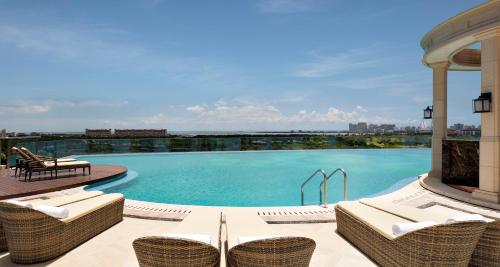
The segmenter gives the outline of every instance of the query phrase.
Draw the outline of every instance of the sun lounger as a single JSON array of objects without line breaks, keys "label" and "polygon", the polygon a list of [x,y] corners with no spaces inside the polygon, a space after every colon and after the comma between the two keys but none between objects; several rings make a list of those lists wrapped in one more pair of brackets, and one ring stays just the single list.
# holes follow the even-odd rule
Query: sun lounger
[{"label": "sun lounger", "polygon": [[304,237],[299,237],[285,236],[275,231],[254,212],[243,210],[233,210],[226,212],[227,242],[227,260],[228,266],[309,266],[310,261],[316,245],[314,240]]},{"label": "sun lounger", "polygon": [[32,208],[25,207],[4,201],[0,202],[0,215],[7,242],[11,260],[16,263],[28,264],[50,260],[63,254],[105,230],[123,219],[124,197],[120,194],[106,194],[71,203],[63,206],[69,211],[68,217],[61,219],[55,218]]},{"label": "sun lounger", "polygon": [[[20,149],[33,160],[37,161],[44,160],[52,160],[52,158],[38,155],[36,155],[33,153],[28,149],[24,147],[21,147]],[[57,161],[60,162],[68,162],[77,161],[76,159],[70,158],[58,158]]]},{"label": "sun lounger", "polygon": [[[470,262],[470,266],[496,266],[500,265],[500,220],[492,220],[490,219],[484,232],[481,236],[474,251]],[[441,213],[426,211],[425,210],[409,206],[395,204],[385,200],[371,199],[363,199],[359,202],[373,207],[413,221],[425,221],[432,220],[440,223],[444,223],[453,215],[463,214],[463,212],[454,211],[450,210],[448,213]]]},{"label": "sun lounger", "polygon": [[478,241],[486,226],[486,221],[473,221],[448,224],[438,224],[420,229],[401,235],[395,235],[392,230],[393,225],[405,223],[413,223],[413,221],[358,202],[341,202],[335,207],[337,222],[337,231],[374,261],[383,266],[468,266],[470,259]]},{"label": "sun lounger", "polygon": [[[29,203],[34,206],[37,205],[42,205],[55,206],[57,207],[62,206],[83,200],[98,196],[104,193],[101,191],[83,191],[85,192],[69,195],[63,196],[47,199],[43,199],[29,200],[24,202]],[[7,250],[7,243],[5,235],[3,229],[1,222],[0,224],[0,251],[4,251]]]},{"label": "sun lounger", "polygon": [[221,213],[210,209],[199,209],[191,212],[178,226],[162,236],[160,232],[158,236],[151,236],[139,238],[133,241],[133,245],[140,267],[151,266],[219,266],[220,260],[220,247]]},{"label": "sun lounger", "polygon": [[90,176],[91,170],[91,164],[86,161],[77,161],[73,160],[61,159],[41,158],[37,156],[30,152],[26,149],[21,149],[14,147],[11,149],[22,157],[24,161],[22,167],[25,171],[25,181],[29,178],[30,181],[33,173],[35,172],[49,171],[52,179],[53,175],[53,171],[55,171],[55,175],[57,179],[59,169],[60,170],[73,169],[77,169],[82,168],[84,175],[87,168]]}]

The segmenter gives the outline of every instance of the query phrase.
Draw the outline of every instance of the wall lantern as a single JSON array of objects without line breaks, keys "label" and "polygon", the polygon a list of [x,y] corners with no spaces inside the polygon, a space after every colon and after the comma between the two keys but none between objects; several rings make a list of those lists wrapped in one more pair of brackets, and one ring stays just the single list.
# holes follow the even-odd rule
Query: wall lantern
[{"label": "wall lantern", "polygon": [[490,112],[491,110],[491,92],[487,92],[489,93],[481,93],[481,94],[477,99],[473,99],[473,107],[474,113],[479,113]]},{"label": "wall lantern", "polygon": [[425,108],[424,111],[424,119],[432,119],[433,113],[433,106],[427,106],[426,110]]}]

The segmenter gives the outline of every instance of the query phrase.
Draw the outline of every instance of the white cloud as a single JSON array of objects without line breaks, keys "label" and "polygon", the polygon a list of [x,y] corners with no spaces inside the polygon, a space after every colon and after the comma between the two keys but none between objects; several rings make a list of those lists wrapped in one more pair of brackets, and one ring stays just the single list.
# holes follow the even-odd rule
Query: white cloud
[{"label": "white cloud", "polygon": [[364,121],[369,120],[363,115],[368,111],[360,106],[356,106],[354,110],[350,111],[346,111],[333,107],[328,108],[326,112],[323,113],[314,111],[308,112],[306,110],[302,110],[288,117],[288,121],[293,122],[317,122],[340,123]]},{"label": "white cloud", "polygon": [[257,6],[262,13],[279,13],[283,14],[290,13],[297,13],[317,10],[323,5],[321,5],[323,1],[319,0],[258,0]]},{"label": "white cloud", "polygon": [[283,116],[281,112],[275,107],[271,105],[247,104],[229,104],[223,101],[219,101],[212,107],[201,108],[196,108],[198,116],[202,117],[205,121],[212,121],[228,123],[233,122],[249,122],[253,123],[260,122],[266,123],[267,122],[273,122],[281,120]]},{"label": "white cloud", "polygon": [[213,66],[196,58],[186,56],[182,57],[162,51],[153,51],[145,46],[130,40],[130,34],[125,34],[119,29],[110,29],[102,25],[60,26],[56,27],[40,26],[29,26],[10,24],[0,24],[0,44],[11,46],[31,55],[41,55],[50,56],[50,60],[57,59],[86,65],[92,68],[104,68],[108,71],[133,72],[143,72],[165,76],[172,80],[195,82],[220,79],[221,75],[225,72],[222,68]]},{"label": "white cloud", "polygon": [[152,115],[154,116],[144,118],[140,121],[143,121],[141,122],[148,125],[155,124],[167,123],[168,121],[168,117],[163,113],[159,113],[155,115]]},{"label": "white cloud", "polygon": [[286,124],[295,123],[319,123],[323,122],[332,123],[341,123],[366,120],[364,115],[368,111],[360,106],[355,107],[352,111],[345,111],[335,107],[330,107],[324,112],[311,111],[301,110],[295,113],[288,114],[284,113],[276,107],[272,105],[260,104],[229,104],[223,101],[219,101],[212,107],[196,105],[187,109],[191,112],[197,114],[199,123],[235,123],[238,125],[245,125],[245,123],[261,123],[265,124],[282,123]]},{"label": "white cloud", "polygon": [[384,89],[392,91],[403,91],[405,92],[418,90],[424,88],[429,88],[431,81],[420,73],[411,73],[393,74],[374,76],[363,78],[349,79],[345,80],[339,79],[329,82],[329,85],[350,89],[357,90],[363,90]]},{"label": "white cloud", "polygon": [[206,105],[196,105],[194,106],[190,106],[186,108],[187,111],[195,113],[201,113],[205,111]]},{"label": "white cloud", "polygon": [[128,101],[118,102],[110,102],[99,100],[85,100],[79,101],[63,100],[59,100],[47,99],[49,100],[25,101],[19,101],[11,103],[7,103],[0,106],[0,114],[35,114],[46,113],[50,111],[67,111],[75,109],[102,109],[119,108],[128,105]]},{"label": "white cloud", "polygon": [[0,114],[13,114],[11,113],[20,114],[35,114],[44,113],[48,112],[51,108],[51,106],[46,104],[12,104],[10,105],[6,105],[0,106]]},{"label": "white cloud", "polygon": [[360,69],[371,68],[378,66],[383,61],[379,58],[375,57],[377,53],[373,53],[373,47],[352,49],[342,53],[338,53],[332,56],[327,56],[319,55],[315,50],[309,53],[315,58],[312,62],[299,65],[293,74],[298,77],[310,78],[327,77],[334,76]]}]

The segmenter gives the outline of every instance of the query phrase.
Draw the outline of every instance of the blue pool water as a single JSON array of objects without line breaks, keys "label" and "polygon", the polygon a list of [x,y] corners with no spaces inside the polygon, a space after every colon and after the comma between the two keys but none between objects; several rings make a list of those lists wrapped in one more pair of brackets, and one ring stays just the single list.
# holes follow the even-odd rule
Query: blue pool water
[{"label": "blue pool water", "polygon": [[[129,199],[166,203],[218,206],[293,206],[300,205],[300,189],[302,182],[316,170],[322,168],[328,173],[340,166],[348,171],[348,189],[349,199],[356,199],[397,189],[415,180],[417,175],[427,172],[430,167],[430,149],[361,149],[356,150],[265,151],[261,152],[200,152],[83,156],[78,159],[89,161],[93,164],[113,164],[126,166],[129,170],[127,177],[89,187],[89,189],[123,193]],[[343,180],[340,175],[329,180],[329,204],[343,199]],[[319,196],[318,187],[322,177],[318,176],[305,187],[305,202],[318,202]]]}]

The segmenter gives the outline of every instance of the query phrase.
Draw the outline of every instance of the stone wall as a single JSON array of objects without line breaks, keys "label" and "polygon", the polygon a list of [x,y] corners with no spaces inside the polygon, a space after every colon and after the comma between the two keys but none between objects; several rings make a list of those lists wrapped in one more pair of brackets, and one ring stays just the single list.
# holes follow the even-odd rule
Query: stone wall
[{"label": "stone wall", "polygon": [[479,141],[443,140],[442,147],[442,182],[448,184],[464,185],[468,186],[479,187]]}]

